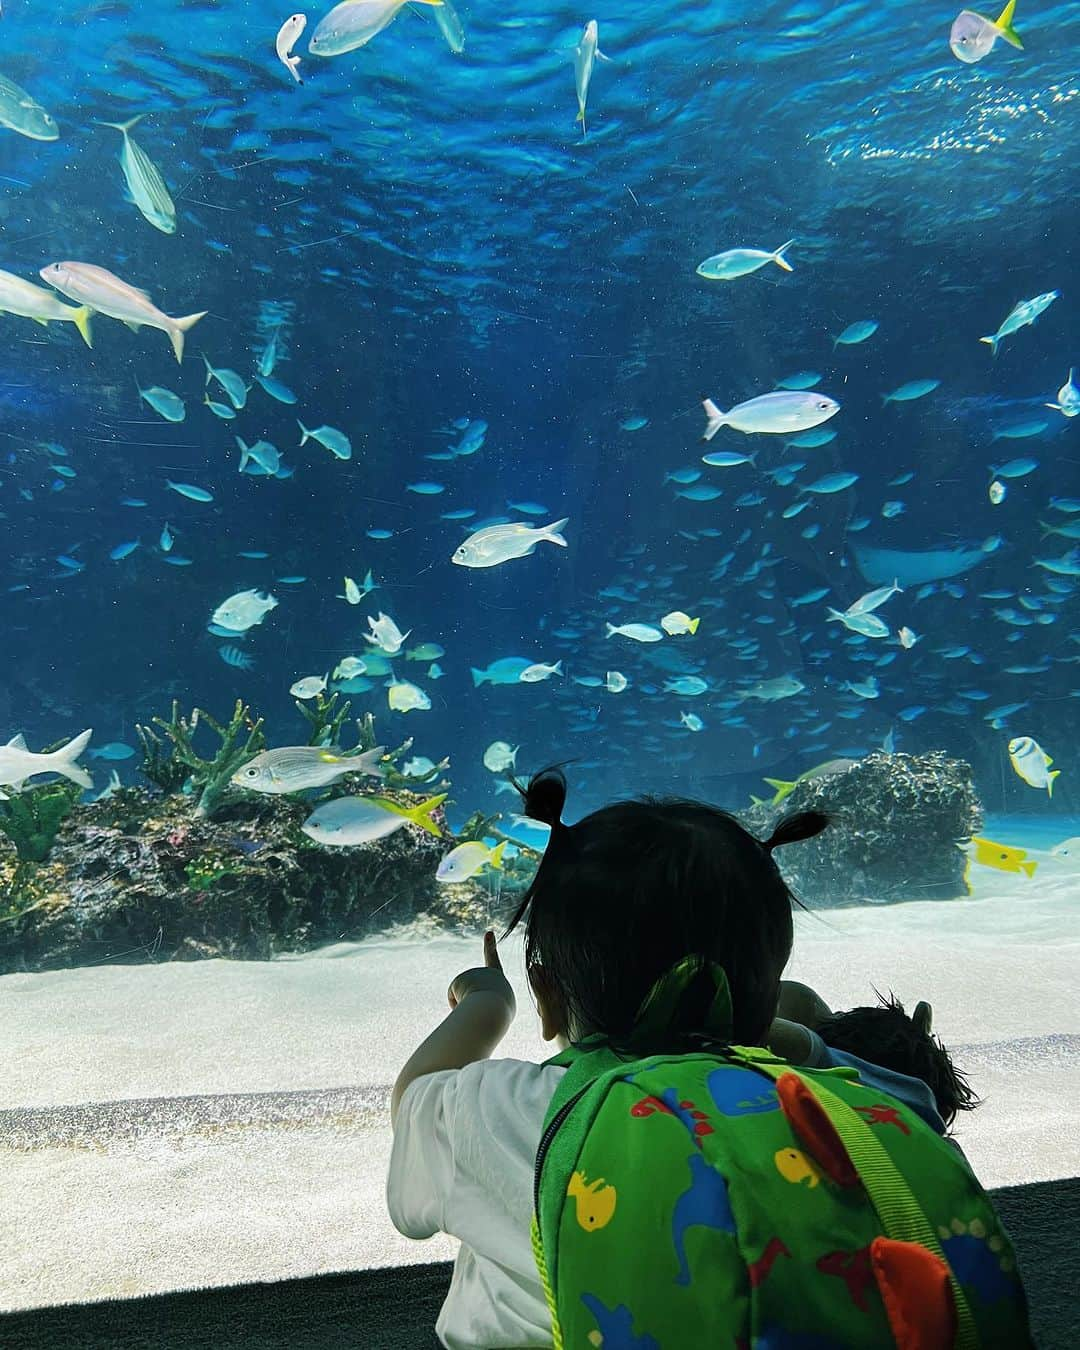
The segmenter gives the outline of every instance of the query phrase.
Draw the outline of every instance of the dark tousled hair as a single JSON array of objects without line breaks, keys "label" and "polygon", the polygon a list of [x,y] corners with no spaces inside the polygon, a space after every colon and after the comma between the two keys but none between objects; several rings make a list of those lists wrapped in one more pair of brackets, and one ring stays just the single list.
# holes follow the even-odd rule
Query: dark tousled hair
[{"label": "dark tousled hair", "polygon": [[[829,822],[820,812],[805,812],[783,818],[767,841],[758,841],[731,814],[695,800],[646,797],[612,803],[568,827],[561,820],[567,788],[561,769],[551,767],[535,775],[525,788],[515,782],[524,799],[524,815],[551,825],[552,834],[538,872],[506,928],[505,937],[525,918],[525,962],[542,966],[561,1000],[569,1034],[603,1033],[614,1046],[628,1036],[638,1010],[657,979],[687,955],[718,963],[727,975],[733,1010],[732,1042],[736,1044],[762,1044],[776,1010],[781,973],[789,957],[793,939],[792,896],[771,855],[773,848],[817,835]],[[715,989],[701,981],[700,997],[680,1010],[680,1034],[694,1034]]]},{"label": "dark tousled hair", "polygon": [[981,1104],[964,1073],[957,1069],[944,1045],[931,1031],[931,1014],[928,1005],[920,1003],[910,1017],[906,1014],[903,1004],[891,994],[887,998],[878,992],[879,1005],[836,1012],[818,1022],[815,1029],[827,1045],[897,1072],[923,1080],[931,1091],[939,1114],[946,1126],[951,1125],[958,1111],[971,1110]]}]

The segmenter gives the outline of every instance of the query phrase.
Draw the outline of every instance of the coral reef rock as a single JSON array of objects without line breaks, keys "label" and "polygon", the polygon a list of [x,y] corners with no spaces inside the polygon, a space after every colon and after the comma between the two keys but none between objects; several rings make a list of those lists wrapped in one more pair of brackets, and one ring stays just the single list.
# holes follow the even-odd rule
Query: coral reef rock
[{"label": "coral reef rock", "polygon": [[779,804],[761,803],[739,814],[749,829],[764,839],[782,815],[810,809],[827,813],[833,821],[821,835],[777,852],[777,863],[798,897],[811,907],[956,898],[970,893],[964,878],[966,858],[961,846],[982,828],[982,809],[975,792],[970,765],[939,752],[917,755],[875,752],[840,771],[800,780]]},{"label": "coral reef rock", "polygon": [[[282,797],[251,799],[222,809],[212,818],[198,814],[198,799],[178,794],[165,796],[130,787],[97,802],[76,806],[61,824],[45,863],[19,861],[12,845],[0,838],[0,973],[104,963],[223,957],[267,960],[281,951],[303,951],[331,942],[357,939],[426,912],[441,914],[441,900],[435,874],[440,859],[457,840],[436,838],[408,825],[371,845],[331,850],[314,845],[299,829],[312,804]],[[382,794],[410,807],[423,798],[408,791],[388,790]],[[455,908],[469,909],[459,892]],[[445,818],[439,809],[434,817],[445,830]],[[448,927],[454,917],[442,911]]]}]

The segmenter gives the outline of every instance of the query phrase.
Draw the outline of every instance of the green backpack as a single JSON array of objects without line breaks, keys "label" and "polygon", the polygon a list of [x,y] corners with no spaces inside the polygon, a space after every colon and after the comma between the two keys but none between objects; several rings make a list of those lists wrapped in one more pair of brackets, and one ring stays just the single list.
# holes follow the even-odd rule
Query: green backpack
[{"label": "green backpack", "polygon": [[[551,1314],[555,1350],[878,1350],[942,1350],[989,1346],[1020,1350],[1031,1345],[1025,1299],[1012,1249],[982,1188],[957,1150],[907,1106],[859,1082],[856,1069],[796,1070],[766,1050],[711,1043],[699,1052],[624,1058],[592,1037],[546,1062],[568,1068],[550,1104],[537,1156],[531,1241]],[[713,965],[718,987],[710,1025],[731,1021],[724,972]],[[672,973],[681,989],[700,964],[683,962]]]}]

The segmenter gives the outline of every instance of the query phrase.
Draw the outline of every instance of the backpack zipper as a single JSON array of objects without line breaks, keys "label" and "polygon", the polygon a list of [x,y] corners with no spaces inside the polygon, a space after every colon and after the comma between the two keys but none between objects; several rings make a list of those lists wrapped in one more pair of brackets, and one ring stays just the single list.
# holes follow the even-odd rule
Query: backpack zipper
[{"label": "backpack zipper", "polygon": [[539,1198],[542,1167],[554,1136],[570,1112],[593,1083],[588,1083],[560,1108],[544,1132],[538,1147],[534,1175],[533,1197],[534,1201],[534,1211],[539,1217]]}]

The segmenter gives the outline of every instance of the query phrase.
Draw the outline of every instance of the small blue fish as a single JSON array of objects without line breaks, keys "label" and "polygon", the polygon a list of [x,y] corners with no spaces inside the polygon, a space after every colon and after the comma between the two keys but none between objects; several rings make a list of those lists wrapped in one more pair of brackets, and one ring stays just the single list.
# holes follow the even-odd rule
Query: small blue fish
[{"label": "small blue fish", "polygon": [[994,476],[1012,479],[1020,478],[1029,474],[1037,468],[1039,462],[1033,459],[1025,458],[1019,458],[1010,461],[999,467],[991,467],[991,471]]},{"label": "small blue fish", "polygon": [[551,515],[548,507],[533,501],[513,502],[508,501],[507,506],[511,509],[526,514],[539,517]]},{"label": "small blue fish", "polygon": [[122,543],[114,547],[109,554],[109,558],[114,561],[119,561],[124,559],[131,555],[134,551],[140,547],[141,540],[137,539],[136,540]]},{"label": "small blue fish", "polygon": [[255,379],[267,394],[282,404],[293,405],[297,403],[297,395],[289,388],[278,380],[270,376],[256,375]]},{"label": "small blue fish", "polygon": [[374,540],[385,540],[393,537],[394,531],[380,528],[366,530],[366,536]]},{"label": "small blue fish", "polygon": [[832,494],[847,489],[858,481],[859,475],[852,472],[838,471],[826,475],[812,483],[803,487],[801,491],[817,494]]},{"label": "small blue fish", "polygon": [[722,489],[712,486],[698,483],[675,492],[676,497],[697,502],[705,502],[714,500],[723,494]]},{"label": "small blue fish", "polygon": [[821,381],[822,377],[821,373],[810,371],[798,371],[775,382],[777,388],[792,391],[801,391],[813,388]]},{"label": "small blue fish", "polygon": [[879,324],[877,320],[861,320],[848,325],[833,341],[834,350],[837,345],[855,345],[864,342],[878,330]]},{"label": "small blue fish", "polygon": [[214,501],[214,493],[195,485],[174,482],[166,479],[166,486],[180,495],[194,502],[207,503]]},{"label": "small blue fish", "polygon": [[410,491],[419,495],[438,495],[445,491],[445,486],[438,483],[423,481],[424,482],[410,483],[406,485],[406,490]]},{"label": "small blue fish", "polygon": [[882,395],[883,403],[912,401],[923,397],[937,389],[942,381],[935,379],[923,379],[907,382],[890,393]]},{"label": "small blue fish", "polygon": [[702,456],[702,462],[713,467],[733,467],[744,464],[753,464],[757,453],[743,454],[733,451],[715,451]]}]

